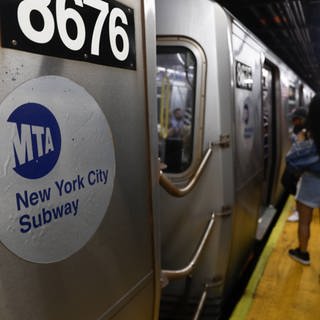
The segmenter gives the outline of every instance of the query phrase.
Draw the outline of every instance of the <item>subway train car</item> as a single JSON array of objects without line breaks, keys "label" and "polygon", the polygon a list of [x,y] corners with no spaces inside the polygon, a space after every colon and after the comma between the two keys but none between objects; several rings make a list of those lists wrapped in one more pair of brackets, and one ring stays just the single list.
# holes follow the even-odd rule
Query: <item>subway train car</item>
[{"label": "subway train car", "polygon": [[160,190],[160,225],[162,276],[162,296],[160,312],[160,319],[199,319],[218,319],[232,292],[241,278],[254,252],[255,244],[263,239],[275,216],[283,191],[279,180],[283,169],[285,155],[289,147],[290,115],[293,109],[307,105],[313,94],[312,89],[231,15],[212,0],[156,0],[157,66],[158,149],[161,161]]},{"label": "subway train car", "polygon": [[131,319],[158,319],[159,290],[159,256],[157,240],[156,187],[158,183],[158,162],[156,140],[155,47],[155,34],[154,1],[58,0],[1,0],[0,95],[0,185],[1,244],[0,249],[0,319],[12,320]]},{"label": "subway train car", "polygon": [[313,95],[312,89],[233,17],[212,0],[1,0],[0,9],[0,147],[0,219],[0,284],[0,318],[8,320],[104,319],[127,320],[220,318],[225,304],[239,281],[254,251],[255,243],[264,239],[283,193],[279,178],[284,165],[283,158],[289,147],[290,114],[297,106],[306,106]]}]

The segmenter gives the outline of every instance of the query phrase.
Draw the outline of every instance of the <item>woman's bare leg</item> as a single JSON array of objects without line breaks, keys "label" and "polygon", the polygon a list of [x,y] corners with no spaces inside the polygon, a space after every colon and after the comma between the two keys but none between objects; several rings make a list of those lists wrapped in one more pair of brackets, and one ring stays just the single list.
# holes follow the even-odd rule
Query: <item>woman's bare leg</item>
[{"label": "woman's bare leg", "polygon": [[299,247],[301,251],[307,251],[309,238],[310,238],[310,226],[312,219],[312,215],[313,209],[298,201],[297,202],[297,207],[299,214],[298,236],[299,243]]}]

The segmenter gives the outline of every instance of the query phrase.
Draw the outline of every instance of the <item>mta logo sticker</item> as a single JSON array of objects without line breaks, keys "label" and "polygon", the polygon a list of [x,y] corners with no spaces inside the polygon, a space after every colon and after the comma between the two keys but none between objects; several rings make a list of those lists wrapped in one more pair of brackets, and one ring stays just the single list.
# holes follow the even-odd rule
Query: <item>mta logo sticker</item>
[{"label": "mta logo sticker", "polygon": [[71,80],[63,77],[49,75],[29,80],[19,85],[5,97],[0,100],[0,241],[14,254],[23,259],[36,263],[52,263],[66,259],[83,248],[97,231],[107,212],[112,197],[115,175],[115,155],[112,132],[103,111],[87,90]]},{"label": "mta logo sticker", "polygon": [[7,121],[14,124],[14,134],[12,144],[12,149],[15,166],[13,170],[22,177],[29,179],[37,179],[45,176],[53,169],[59,158],[61,147],[61,135],[59,126],[57,121],[53,114],[43,105],[35,103],[27,103],[20,106],[12,112]]}]

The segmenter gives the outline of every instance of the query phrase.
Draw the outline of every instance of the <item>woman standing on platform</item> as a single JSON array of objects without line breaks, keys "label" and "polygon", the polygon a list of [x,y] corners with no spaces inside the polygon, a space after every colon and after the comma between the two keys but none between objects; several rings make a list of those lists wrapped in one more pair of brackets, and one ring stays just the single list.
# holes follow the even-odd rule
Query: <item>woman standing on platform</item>
[{"label": "woman standing on platform", "polygon": [[310,236],[310,226],[312,219],[313,208],[320,208],[320,124],[320,94],[316,94],[310,102],[306,123],[306,129],[302,130],[298,137],[297,142],[293,143],[292,147],[289,152],[286,158],[287,163],[292,166],[303,171],[303,173],[298,183],[296,197],[297,205],[297,209],[299,213],[298,238],[299,244],[298,248],[289,250],[289,256],[295,260],[305,265],[310,265],[310,257],[307,249]]},{"label": "woman standing on platform", "polygon": [[[291,119],[293,126],[293,130],[291,136],[291,142],[293,143],[297,142],[298,137],[299,139],[299,134],[304,128],[305,130],[305,124],[307,116],[307,111],[304,107],[300,107],[296,109],[295,109],[292,114]],[[292,222],[297,222],[299,219],[299,214],[297,209],[295,205],[292,211],[292,213],[287,219],[287,221]],[[296,185],[294,189],[294,190],[289,191],[289,193],[295,195],[296,193]]]}]

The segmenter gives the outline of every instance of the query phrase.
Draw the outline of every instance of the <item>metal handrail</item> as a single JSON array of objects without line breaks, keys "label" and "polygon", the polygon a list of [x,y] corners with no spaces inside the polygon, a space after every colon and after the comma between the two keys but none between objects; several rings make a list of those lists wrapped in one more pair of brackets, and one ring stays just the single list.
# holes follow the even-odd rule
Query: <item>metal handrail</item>
[{"label": "metal handrail", "polygon": [[207,297],[207,291],[208,287],[206,286],[200,298],[200,300],[198,304],[196,312],[192,320],[197,320],[199,319],[205,303],[205,301]]},{"label": "metal handrail", "polygon": [[170,194],[176,197],[182,197],[189,193],[194,187],[195,186],[204,170],[205,165],[206,165],[213,151],[213,143],[208,149],[205,154],[202,160],[195,173],[192,177],[187,186],[186,186],[182,188],[178,188],[160,169],[160,174],[159,181],[160,185]]},{"label": "metal handrail", "polygon": [[207,227],[199,245],[193,257],[187,266],[181,269],[177,270],[162,270],[162,278],[170,280],[171,279],[178,279],[186,276],[190,274],[193,270],[197,264],[200,256],[203,250],[208,238],[211,233],[214,223],[215,218],[215,214],[213,212],[207,226]]}]

